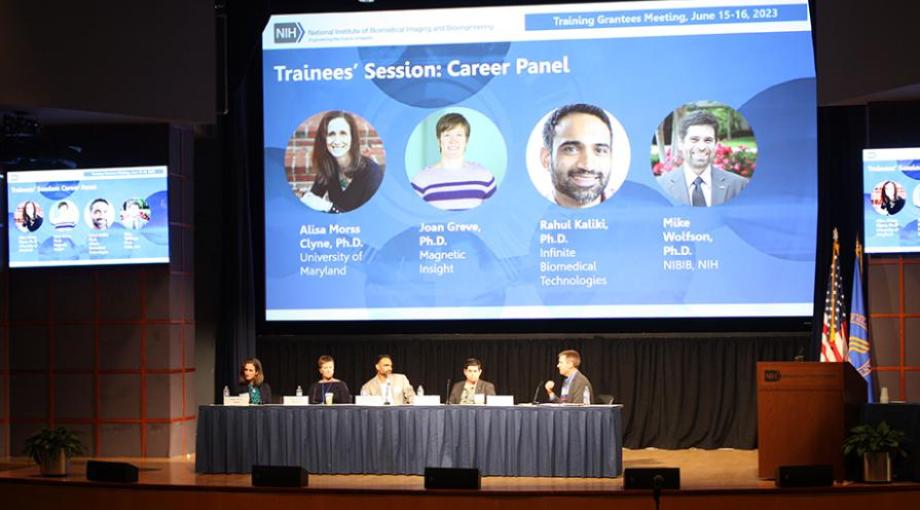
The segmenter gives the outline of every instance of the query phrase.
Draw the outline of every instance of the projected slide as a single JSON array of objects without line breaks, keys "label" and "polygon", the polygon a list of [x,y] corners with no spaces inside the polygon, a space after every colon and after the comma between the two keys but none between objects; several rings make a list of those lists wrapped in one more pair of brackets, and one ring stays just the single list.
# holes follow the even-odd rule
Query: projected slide
[{"label": "projected slide", "polygon": [[163,166],[141,167],[25,171],[8,173],[9,266],[13,268],[26,267],[160,263],[169,261],[168,229],[167,168]]},{"label": "projected slide", "polygon": [[870,253],[899,253],[920,252],[920,194],[920,148],[893,148],[891,149],[864,149],[863,154],[864,228],[865,242],[865,252]]},{"label": "projected slide", "polygon": [[637,2],[284,15],[273,15],[263,33],[265,254],[266,320],[275,321],[712,317],[804,317],[812,314],[817,203],[815,74],[807,3],[801,0],[764,2]]}]

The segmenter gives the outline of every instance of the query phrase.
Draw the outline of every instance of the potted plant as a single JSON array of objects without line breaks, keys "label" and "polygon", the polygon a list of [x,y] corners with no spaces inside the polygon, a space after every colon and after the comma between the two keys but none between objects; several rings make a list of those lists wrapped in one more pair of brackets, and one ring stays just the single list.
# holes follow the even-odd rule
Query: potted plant
[{"label": "potted plant", "polygon": [[876,426],[866,424],[852,428],[848,437],[844,440],[843,449],[845,455],[855,454],[863,460],[863,482],[891,482],[891,454],[906,455],[905,451],[901,448],[901,441],[905,438],[905,433],[891,428],[884,420],[883,421]]},{"label": "potted plant", "polygon": [[28,438],[25,443],[24,453],[29,456],[39,465],[41,476],[64,476],[68,475],[69,458],[83,453],[83,445],[75,432],[62,427],[54,429],[45,428],[37,432]]}]

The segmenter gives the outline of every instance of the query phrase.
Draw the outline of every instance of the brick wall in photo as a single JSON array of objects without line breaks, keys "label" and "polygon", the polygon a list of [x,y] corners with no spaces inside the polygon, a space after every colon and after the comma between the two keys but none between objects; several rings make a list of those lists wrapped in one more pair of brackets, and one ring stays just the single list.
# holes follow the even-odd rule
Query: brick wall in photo
[{"label": "brick wall in photo", "polygon": [[[311,160],[314,142],[316,135],[316,129],[322,117],[322,113],[319,113],[302,122],[291,136],[285,151],[284,166],[288,182],[302,192],[309,190],[316,177],[316,173],[311,167]],[[368,121],[356,116],[355,120],[358,126],[359,135],[356,137],[363,155],[372,159],[384,170],[386,163],[386,149],[376,129]]]}]

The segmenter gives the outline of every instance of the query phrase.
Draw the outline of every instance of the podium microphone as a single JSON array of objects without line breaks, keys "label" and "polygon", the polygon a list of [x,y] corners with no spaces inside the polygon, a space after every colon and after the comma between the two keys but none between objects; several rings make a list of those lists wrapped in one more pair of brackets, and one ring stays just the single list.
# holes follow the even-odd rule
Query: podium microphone
[{"label": "podium microphone", "polygon": [[449,401],[451,388],[452,379],[448,377],[445,395],[445,404],[448,405],[451,403]]}]

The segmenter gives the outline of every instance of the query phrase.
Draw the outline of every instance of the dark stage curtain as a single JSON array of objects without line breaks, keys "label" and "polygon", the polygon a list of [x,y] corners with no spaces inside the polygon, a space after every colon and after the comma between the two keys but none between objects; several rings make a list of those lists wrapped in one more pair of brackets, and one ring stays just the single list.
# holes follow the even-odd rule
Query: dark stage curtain
[{"label": "dark stage curtain", "polygon": [[624,446],[628,448],[756,448],[757,429],[755,368],[758,360],[791,360],[808,346],[809,333],[753,336],[699,335],[694,336],[640,335],[630,337],[532,338],[482,338],[448,337],[429,338],[365,337],[322,339],[292,336],[260,338],[258,349],[268,380],[279,394],[293,395],[297,384],[305,388],[318,377],[315,361],[320,354],[330,354],[336,359],[336,376],[345,381],[355,394],[374,373],[374,356],[383,352],[393,356],[395,372],[406,373],[413,385],[423,384],[427,394],[446,396],[448,380],[462,380],[461,366],[467,357],[476,357],[484,363],[483,379],[494,382],[498,394],[514,394],[516,402],[530,402],[538,386],[541,399],[546,396],[541,384],[550,378],[562,383],[555,367],[559,350],[574,348],[582,354],[582,372],[589,377],[597,394],[612,394],[617,403],[623,403]]},{"label": "dark stage curtain", "polygon": [[[215,358],[215,401],[219,402],[224,385],[232,385],[238,376],[239,368],[243,360],[256,354],[256,344],[255,289],[253,271],[252,199],[249,178],[252,172],[246,130],[238,129],[230,133],[232,155],[228,164],[224,165],[228,177],[222,181],[224,215],[222,246],[213,248],[222,250],[221,282],[223,289],[218,295],[220,301]],[[244,108],[234,108],[234,121],[245,126],[247,114]],[[234,103],[243,103],[246,91],[245,86],[241,86],[233,98]]]},{"label": "dark stage curtain", "polygon": [[866,147],[866,108],[862,105],[818,108],[818,127],[819,205],[816,256],[815,301],[812,340],[808,355],[809,359],[818,360],[823,322],[824,301],[831,258],[833,241],[832,233],[834,228],[838,229],[840,248],[840,260],[847,311],[849,307],[855,254],[855,240],[861,236],[862,224],[862,149]]},{"label": "dark stage curtain", "polygon": [[219,244],[207,247],[207,255],[198,259],[220,264],[220,289],[199,289],[211,294],[219,303],[215,365],[215,401],[220,402],[224,385],[232,385],[237,379],[242,360],[256,355],[256,288],[254,281],[256,235],[254,231],[254,224],[260,216],[253,210],[262,202],[254,191],[254,180],[260,178],[261,168],[259,145],[261,138],[260,117],[255,109],[260,105],[261,89],[259,83],[261,77],[258,39],[266,19],[265,6],[260,2],[236,2],[228,2],[218,10],[219,20],[227,19],[229,36],[224,46],[226,74],[220,78],[228,91],[226,114],[219,118],[218,126],[222,149],[220,171],[208,184],[213,194],[206,202],[221,211],[221,238]]}]

